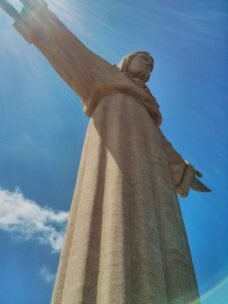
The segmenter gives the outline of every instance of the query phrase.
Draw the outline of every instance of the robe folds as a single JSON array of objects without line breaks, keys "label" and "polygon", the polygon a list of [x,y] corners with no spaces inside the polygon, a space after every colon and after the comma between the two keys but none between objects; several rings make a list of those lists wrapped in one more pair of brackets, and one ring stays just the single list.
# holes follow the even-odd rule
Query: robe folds
[{"label": "robe folds", "polygon": [[158,106],[151,96],[117,69],[89,50],[45,7],[37,7],[36,11],[24,8],[21,19],[15,22],[16,29],[30,42],[36,45],[67,84],[81,97],[85,113],[90,117],[84,145],[64,243],[62,251],[52,299],[52,304],[169,304],[198,303],[198,291],[188,243],[176,192],[187,193],[189,186],[186,165],[184,161],[162,134],[159,128],[161,117]]}]

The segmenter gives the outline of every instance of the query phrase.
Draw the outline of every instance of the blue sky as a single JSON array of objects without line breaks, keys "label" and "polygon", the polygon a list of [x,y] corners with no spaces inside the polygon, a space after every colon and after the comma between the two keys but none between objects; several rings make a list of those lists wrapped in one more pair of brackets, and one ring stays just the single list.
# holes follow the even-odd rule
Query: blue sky
[{"label": "blue sky", "polygon": [[[155,67],[149,85],[160,105],[163,116],[162,130],[178,151],[204,174],[204,182],[213,189],[212,193],[206,194],[191,192],[187,199],[179,199],[183,214],[202,300],[202,304],[228,304],[228,225],[227,220],[228,164],[226,158],[228,149],[227,122],[228,107],[226,99],[228,91],[228,63],[226,59],[228,48],[228,2],[224,0],[193,0],[189,1],[177,0],[98,0],[49,0],[49,6],[72,31],[90,48],[113,64],[126,54],[138,50],[150,51],[155,60]],[[56,74],[42,55],[16,32],[12,25],[12,20],[0,11],[0,224],[0,241],[2,245],[0,253],[0,304],[49,304],[67,216],[69,210],[80,158],[81,151],[88,121],[82,111],[79,99]],[[10,1],[20,7],[16,0]]]}]

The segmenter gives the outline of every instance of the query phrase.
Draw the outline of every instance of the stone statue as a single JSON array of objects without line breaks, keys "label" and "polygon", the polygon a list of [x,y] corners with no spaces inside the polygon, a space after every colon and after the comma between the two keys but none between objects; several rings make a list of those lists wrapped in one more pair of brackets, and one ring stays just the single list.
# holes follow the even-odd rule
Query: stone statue
[{"label": "stone statue", "polygon": [[74,195],[52,299],[53,304],[159,304],[171,303],[180,304],[193,302],[199,304],[199,295],[186,234],[176,193],[186,197],[190,189],[198,191],[211,191],[196,178],[202,174],[180,156],[159,129],[162,119],[158,104],[146,85],[154,66],[154,59],[146,52],[137,52],[124,57],[115,67],[89,50],[70,32],[48,8],[44,0],[20,0],[25,5],[20,14],[4,0],[0,0],[1,7],[15,19],[14,26],[25,38],[29,43],[33,43],[43,54],[61,77],[81,98],[84,111],[90,118],[82,154],[77,183]]}]

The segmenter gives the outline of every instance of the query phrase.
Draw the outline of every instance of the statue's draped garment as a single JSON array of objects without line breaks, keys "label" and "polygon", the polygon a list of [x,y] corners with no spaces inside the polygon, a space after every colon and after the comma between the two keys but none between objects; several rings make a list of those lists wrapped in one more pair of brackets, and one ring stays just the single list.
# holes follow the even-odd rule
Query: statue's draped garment
[{"label": "statue's draped garment", "polygon": [[89,50],[62,24],[54,14],[44,7],[31,11],[25,8],[22,13],[22,18],[15,23],[17,30],[30,42],[37,46],[57,72],[65,81],[81,98],[84,110],[90,119],[81,158],[77,181],[52,299],[52,304],[142,304],[189,303],[198,297],[197,286],[187,239],[179,206],[176,191],[181,192],[181,188],[189,188],[186,164],[161,133],[159,126],[160,113],[154,98],[119,70]]}]

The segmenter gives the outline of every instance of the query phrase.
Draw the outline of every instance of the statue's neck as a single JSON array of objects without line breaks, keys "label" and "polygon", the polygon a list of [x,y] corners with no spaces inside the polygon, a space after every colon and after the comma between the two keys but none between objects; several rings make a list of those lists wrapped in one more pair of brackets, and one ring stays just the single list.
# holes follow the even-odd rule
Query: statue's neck
[{"label": "statue's neck", "polygon": [[154,98],[149,89],[145,83],[146,82],[141,79],[136,77],[133,77],[130,73],[126,72],[124,72],[127,77],[140,87],[144,89],[150,96]]}]

